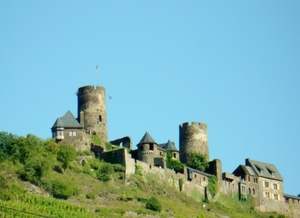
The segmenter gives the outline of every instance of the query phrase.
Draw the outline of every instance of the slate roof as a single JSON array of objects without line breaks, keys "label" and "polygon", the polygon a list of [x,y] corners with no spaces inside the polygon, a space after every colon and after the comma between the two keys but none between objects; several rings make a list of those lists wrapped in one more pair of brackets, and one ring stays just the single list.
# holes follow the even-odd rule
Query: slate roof
[{"label": "slate roof", "polygon": [[157,144],[153,139],[147,131],[144,136],[142,138],[138,144],[145,144],[150,143]]},{"label": "slate roof", "polygon": [[175,145],[175,143],[169,140],[168,141],[167,143],[159,144],[158,147],[164,150],[169,151],[178,151]]},{"label": "slate roof", "polygon": [[83,128],[70,111],[67,111],[65,115],[63,117],[57,118],[57,119],[53,125],[51,129],[62,127],[65,128]]},{"label": "slate roof", "polygon": [[278,180],[283,181],[283,177],[281,176],[279,172],[275,166],[275,165],[268,163],[261,162],[253,160],[249,159],[246,159],[246,165],[251,167],[256,174],[261,177],[269,178],[270,179],[274,179]]},{"label": "slate roof", "polygon": [[206,173],[202,171],[197,170],[193,168],[189,167],[186,166],[186,168],[190,171],[196,172],[203,175],[208,176],[208,177],[212,175],[213,174]]}]

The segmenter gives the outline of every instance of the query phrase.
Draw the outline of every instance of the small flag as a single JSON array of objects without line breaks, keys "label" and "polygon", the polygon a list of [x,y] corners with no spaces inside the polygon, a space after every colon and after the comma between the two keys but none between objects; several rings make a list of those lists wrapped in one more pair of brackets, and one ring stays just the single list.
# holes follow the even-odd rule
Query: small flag
[{"label": "small flag", "polygon": [[95,74],[99,73],[98,72],[98,65],[96,65],[96,69]]}]

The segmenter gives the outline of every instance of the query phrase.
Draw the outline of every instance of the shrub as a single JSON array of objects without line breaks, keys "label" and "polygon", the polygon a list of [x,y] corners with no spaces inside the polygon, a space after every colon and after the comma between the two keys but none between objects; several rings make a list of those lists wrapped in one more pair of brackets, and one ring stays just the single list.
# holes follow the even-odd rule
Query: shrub
[{"label": "shrub", "polygon": [[135,174],[142,176],[143,175],[143,171],[141,166],[136,165],[135,168]]},{"label": "shrub", "polygon": [[183,179],[181,178],[179,178],[179,187],[180,193],[182,191],[183,185]]},{"label": "shrub", "polygon": [[86,196],[87,199],[95,199],[95,194],[93,193],[87,193]]},{"label": "shrub", "polygon": [[15,200],[15,197],[9,190],[5,189],[0,189],[0,199],[6,201]]},{"label": "shrub", "polygon": [[151,197],[147,202],[146,204],[146,208],[151,210],[161,212],[162,207],[159,201],[155,197]]},{"label": "shrub", "polygon": [[106,182],[107,181],[111,180],[111,174],[115,173],[114,172],[113,166],[112,165],[108,163],[104,163],[102,167],[98,170],[96,175],[98,180]]},{"label": "shrub", "polygon": [[92,137],[92,141],[94,145],[101,145],[101,143],[102,143],[100,138],[99,135],[95,134],[93,134]]},{"label": "shrub", "polygon": [[167,168],[172,169],[173,169],[177,172],[181,172],[182,173],[184,168],[184,164],[182,163],[178,160],[174,160],[172,159],[173,155],[172,152],[168,151],[170,152],[167,152],[167,156],[166,161]]},{"label": "shrub", "polygon": [[51,159],[47,159],[47,158],[40,154],[39,155],[33,156],[25,160],[25,165],[24,170],[25,171],[21,172],[21,178],[25,180],[29,181],[37,185],[40,185],[41,183],[41,178],[47,174],[50,170],[52,168],[52,164]]},{"label": "shrub", "polygon": [[63,199],[67,199],[72,196],[78,192],[78,189],[69,181],[56,179],[52,181],[52,186],[51,195],[52,193],[53,197]]},{"label": "shrub", "polygon": [[208,177],[208,189],[210,193],[212,196],[213,197],[217,194],[218,190],[218,180],[216,176],[212,175]]}]

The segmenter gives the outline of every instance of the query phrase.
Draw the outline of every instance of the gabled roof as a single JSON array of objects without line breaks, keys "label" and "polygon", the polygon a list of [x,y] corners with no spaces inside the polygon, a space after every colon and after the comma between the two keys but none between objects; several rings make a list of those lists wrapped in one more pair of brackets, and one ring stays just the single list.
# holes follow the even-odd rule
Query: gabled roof
[{"label": "gabled roof", "polygon": [[63,117],[57,118],[57,119],[54,124],[53,123],[52,129],[61,127],[66,128],[83,128],[76,119],[73,114],[69,111],[67,111],[65,115]]},{"label": "gabled roof", "polygon": [[147,131],[144,136],[142,138],[138,144],[145,144],[150,143],[157,144],[153,139]]},{"label": "gabled roof", "polygon": [[282,177],[277,169],[273,164],[267,163],[251,160],[249,158],[247,159],[246,160],[246,166],[248,166],[252,168],[259,177],[263,177],[271,179],[275,179],[278,180],[283,181],[283,177]]},{"label": "gabled roof", "polygon": [[167,151],[178,151],[176,148],[175,143],[169,140],[168,141],[168,142],[163,144],[159,144],[158,147]]},{"label": "gabled roof", "polygon": [[239,165],[233,172],[232,174],[234,174],[236,176],[248,175],[257,176],[257,175],[253,169],[251,167],[243,165]]},{"label": "gabled roof", "polygon": [[212,175],[213,174],[206,173],[202,171],[197,170],[193,168],[189,167],[186,166],[186,169],[190,170],[188,171],[196,172],[203,175],[208,176],[208,177]]}]

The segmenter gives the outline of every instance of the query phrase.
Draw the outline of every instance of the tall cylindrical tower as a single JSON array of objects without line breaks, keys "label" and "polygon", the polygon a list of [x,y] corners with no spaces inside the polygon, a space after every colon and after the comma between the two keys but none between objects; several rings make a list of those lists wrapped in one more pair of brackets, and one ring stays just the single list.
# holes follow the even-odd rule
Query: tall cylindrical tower
[{"label": "tall cylindrical tower", "polygon": [[187,122],[180,125],[179,126],[179,141],[180,157],[180,161],[184,163],[187,163],[192,152],[198,152],[202,154],[209,160],[209,150],[208,146],[207,127],[205,123],[198,122],[200,123],[195,122],[189,123]]},{"label": "tall cylindrical tower", "polygon": [[107,142],[108,140],[107,126],[106,105],[106,95],[105,88],[100,86],[85,86],[79,88],[77,93],[78,97],[78,118],[81,125],[83,125],[85,130],[89,132],[94,132],[100,136],[102,142]]}]

